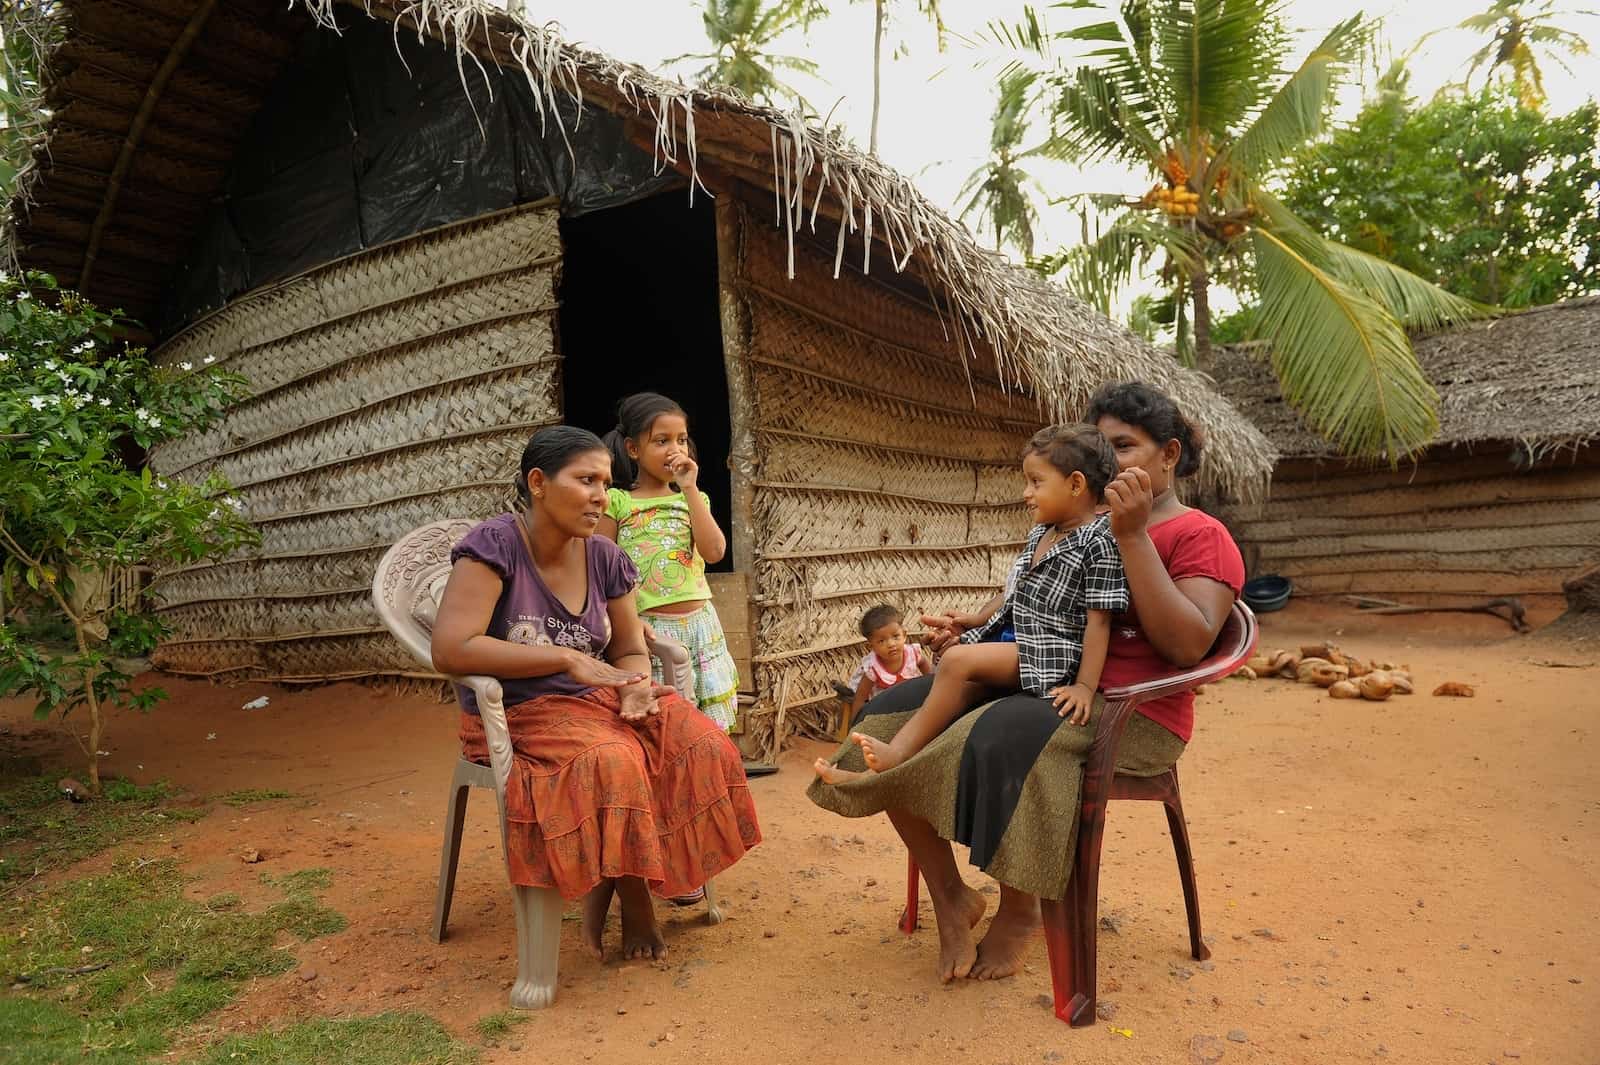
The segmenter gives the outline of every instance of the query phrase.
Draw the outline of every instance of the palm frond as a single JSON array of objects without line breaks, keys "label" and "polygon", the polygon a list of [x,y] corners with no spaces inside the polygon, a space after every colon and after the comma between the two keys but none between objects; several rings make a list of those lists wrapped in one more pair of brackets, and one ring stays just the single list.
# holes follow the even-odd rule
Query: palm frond
[{"label": "palm frond", "polygon": [[1336,91],[1371,38],[1372,26],[1357,16],[1336,25],[1313,50],[1236,140],[1228,157],[1249,173],[1261,174],[1324,131]]},{"label": "palm frond", "polygon": [[1150,262],[1157,254],[1165,253],[1179,273],[1187,275],[1201,268],[1204,262],[1203,250],[1196,236],[1189,229],[1170,225],[1141,211],[1126,211],[1098,236],[1068,250],[1061,259],[1062,282],[1069,290],[1107,315],[1117,292],[1128,282],[1136,268]]},{"label": "palm frond", "polygon": [[1160,18],[1153,23],[1158,56],[1155,65],[1177,107],[1182,126],[1196,132],[1216,133],[1238,129],[1248,114],[1263,104],[1280,69],[1289,42],[1281,20],[1282,3],[1277,0],[1191,0],[1164,4]]},{"label": "palm frond", "polygon": [[1437,395],[1420,368],[1404,330],[1385,307],[1317,265],[1279,236],[1259,226],[1250,235],[1262,299],[1259,305],[1261,334],[1272,338],[1271,360],[1286,401],[1344,453],[1363,458],[1386,458],[1393,464],[1425,447],[1438,430]]}]

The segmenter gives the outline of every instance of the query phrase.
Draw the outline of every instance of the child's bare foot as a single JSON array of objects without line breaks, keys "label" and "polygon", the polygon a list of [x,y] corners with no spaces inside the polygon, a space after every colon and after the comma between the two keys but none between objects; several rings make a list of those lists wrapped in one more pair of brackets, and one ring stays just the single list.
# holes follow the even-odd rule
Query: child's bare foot
[{"label": "child's bare foot", "polygon": [[1040,926],[1036,908],[1031,913],[1002,906],[977,948],[976,960],[968,975],[973,979],[994,980],[1013,976],[1020,970],[1027,947]]},{"label": "child's bare foot", "polygon": [[814,770],[818,778],[828,784],[841,784],[859,779],[867,774],[863,772],[842,769],[823,758],[817,758],[814,763]]},{"label": "child's bare foot", "polygon": [[850,737],[861,749],[868,768],[875,772],[881,772],[892,768],[902,763],[907,755],[896,750],[891,742],[885,742],[861,733],[851,733]]},{"label": "child's bare foot", "polygon": [[615,890],[615,881],[603,878],[582,900],[580,935],[583,951],[598,961],[603,961],[603,934],[610,906]]},{"label": "child's bare foot", "polygon": [[668,953],[656,920],[653,901],[643,880],[635,877],[618,880],[617,892],[621,900],[623,946],[622,957],[626,960],[664,959]]}]

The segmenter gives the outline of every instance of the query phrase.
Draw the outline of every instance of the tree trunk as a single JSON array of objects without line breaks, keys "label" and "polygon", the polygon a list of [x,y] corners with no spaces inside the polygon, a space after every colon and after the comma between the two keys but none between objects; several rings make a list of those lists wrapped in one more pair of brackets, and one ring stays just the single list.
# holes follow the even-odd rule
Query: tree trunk
[{"label": "tree trunk", "polygon": [[877,155],[879,119],[881,98],[881,52],[885,26],[885,0],[874,0],[875,18],[874,27],[873,74],[873,90],[869,142],[869,154]]},{"label": "tree trunk", "polygon": [[1208,278],[1203,269],[1191,278],[1194,315],[1195,361],[1196,367],[1204,372],[1210,372],[1213,364],[1213,355],[1210,331],[1211,319],[1209,304]]}]

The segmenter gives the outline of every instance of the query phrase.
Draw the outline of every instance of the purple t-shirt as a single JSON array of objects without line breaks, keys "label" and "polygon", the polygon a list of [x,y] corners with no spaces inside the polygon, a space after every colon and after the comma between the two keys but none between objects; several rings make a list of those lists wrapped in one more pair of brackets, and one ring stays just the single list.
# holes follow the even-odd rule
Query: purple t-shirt
[{"label": "purple t-shirt", "polygon": [[[564,645],[602,659],[611,634],[607,610],[608,600],[632,593],[638,581],[637,567],[615,543],[600,535],[585,539],[588,575],[588,596],[581,613],[573,614],[547,587],[533,565],[513,513],[488,519],[471,529],[452,550],[451,562],[467,557],[489,566],[502,578],[502,587],[485,634],[508,642],[535,646]],[[582,694],[592,689],[562,673],[542,677],[502,679],[504,705],[509,707],[546,694]],[[457,685],[458,698],[465,712],[478,713],[473,692]]]}]

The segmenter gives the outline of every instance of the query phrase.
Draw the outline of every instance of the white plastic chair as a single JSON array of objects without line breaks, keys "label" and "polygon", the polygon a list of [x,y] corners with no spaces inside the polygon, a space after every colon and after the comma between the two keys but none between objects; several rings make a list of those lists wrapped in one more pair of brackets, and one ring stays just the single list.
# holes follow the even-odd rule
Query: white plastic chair
[{"label": "white plastic chair", "polygon": [[[433,669],[430,648],[431,633],[451,566],[450,549],[477,523],[468,519],[447,519],[427,524],[405,535],[384,555],[376,570],[372,591],[375,608],[386,627],[427,669]],[[453,676],[448,679],[467,687],[474,693],[487,740],[490,766],[458,758],[448,797],[438,885],[430,934],[436,943],[443,940],[452,898],[469,791],[476,786],[495,790],[504,851],[506,844],[504,796],[513,758],[500,681],[486,676]],[[540,1009],[553,1003],[555,996],[563,900],[555,889],[513,886],[518,948],[518,971],[509,1002],[514,1009]],[[674,641],[658,638],[649,642],[649,651],[681,693],[692,700],[693,675],[686,648]],[[719,924],[722,918],[712,881],[705,884],[708,924]]]}]

